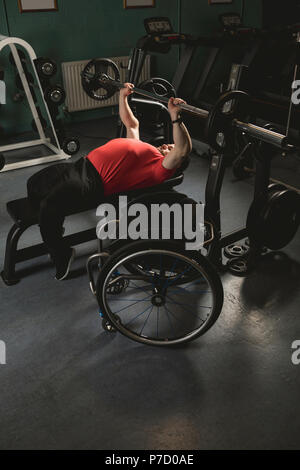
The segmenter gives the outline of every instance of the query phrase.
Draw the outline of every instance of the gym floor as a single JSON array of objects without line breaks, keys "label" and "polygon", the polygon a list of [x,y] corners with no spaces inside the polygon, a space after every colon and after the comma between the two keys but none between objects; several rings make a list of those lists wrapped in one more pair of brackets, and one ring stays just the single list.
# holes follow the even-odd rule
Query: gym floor
[{"label": "gym floor", "polygon": [[[251,274],[242,279],[225,272],[222,276],[225,293],[224,308],[218,321],[207,334],[187,346],[170,349],[148,347],[133,342],[119,334],[109,334],[102,330],[96,301],[90,292],[85,267],[86,257],[96,251],[95,241],[78,247],[70,278],[63,282],[54,281],[54,270],[47,256],[23,263],[19,267],[24,277],[21,283],[13,287],[0,286],[1,298],[0,337],[7,345],[7,365],[0,367],[1,386],[0,391],[0,449],[8,449],[209,449],[299,449],[299,414],[300,366],[293,365],[291,360],[293,340],[300,340],[299,314],[300,296],[300,232],[293,242],[280,253],[266,255]],[[223,227],[226,232],[244,225],[253,190],[253,181],[235,181],[228,168],[222,194]],[[1,240],[0,261],[2,266],[6,236],[12,223],[6,212],[6,201],[25,196],[27,178],[42,167],[32,167],[0,174],[0,236]],[[177,189],[203,201],[209,161],[194,154],[183,184]],[[78,124],[74,127],[81,132],[81,152],[73,160],[105,142],[83,136],[100,134],[109,138],[115,137],[115,126],[111,120]],[[95,225],[95,214],[86,213],[67,219],[67,232]],[[38,230],[35,226],[23,236],[24,245],[41,241]],[[300,168],[292,165],[283,171],[295,177]]]}]

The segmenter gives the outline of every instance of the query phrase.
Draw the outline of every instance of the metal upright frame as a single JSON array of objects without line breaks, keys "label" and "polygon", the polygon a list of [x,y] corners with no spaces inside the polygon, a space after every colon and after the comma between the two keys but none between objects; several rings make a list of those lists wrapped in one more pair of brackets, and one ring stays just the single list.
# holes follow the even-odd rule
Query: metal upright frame
[{"label": "metal upright frame", "polygon": [[[12,170],[51,162],[61,160],[65,160],[70,158],[70,156],[64,153],[60,146],[48,106],[44,98],[44,94],[38,74],[36,70],[34,62],[37,58],[35,51],[27,42],[19,38],[11,37],[0,35],[0,53],[4,47],[9,46],[17,68],[32,115],[39,135],[39,139],[2,146],[0,146],[0,153],[5,152],[9,152],[15,150],[43,145],[47,147],[52,153],[52,154],[38,158],[30,159],[19,162],[6,164],[1,171],[3,172]],[[54,138],[55,144],[51,143],[50,138],[46,137],[28,82],[16,45],[22,46],[26,51],[29,56],[35,76],[36,81],[43,101]]]}]

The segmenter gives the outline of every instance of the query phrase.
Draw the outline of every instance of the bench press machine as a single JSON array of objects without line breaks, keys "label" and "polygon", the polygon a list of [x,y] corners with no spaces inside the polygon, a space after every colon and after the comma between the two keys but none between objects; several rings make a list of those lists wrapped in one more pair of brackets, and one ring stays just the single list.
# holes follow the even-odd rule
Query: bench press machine
[{"label": "bench press machine", "polygon": [[[7,237],[5,254],[4,267],[1,273],[2,279],[7,286],[11,286],[20,282],[20,278],[16,273],[16,264],[45,255],[49,252],[43,243],[21,249],[18,248],[19,241],[25,231],[30,227],[38,224],[38,213],[32,206],[27,198],[21,198],[7,203],[7,210],[14,223]],[[131,191],[126,194],[130,200],[138,196],[138,194],[145,194],[152,191],[167,191],[182,183],[183,179],[183,175],[179,175],[153,188]],[[97,239],[96,227],[66,236],[65,239],[71,246],[77,245]],[[68,216],[95,209],[97,207],[83,207],[79,212],[78,209],[65,215]],[[114,198],[106,199],[107,203],[119,195],[114,195]]]}]

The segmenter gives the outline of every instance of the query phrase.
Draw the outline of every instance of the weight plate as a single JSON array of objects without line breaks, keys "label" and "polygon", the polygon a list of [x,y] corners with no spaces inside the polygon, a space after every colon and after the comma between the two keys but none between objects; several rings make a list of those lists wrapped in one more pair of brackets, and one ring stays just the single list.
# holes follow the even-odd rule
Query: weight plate
[{"label": "weight plate", "polygon": [[283,191],[275,191],[271,194],[268,202],[264,210],[263,216],[264,240],[265,240],[264,245],[273,250],[278,250],[283,248],[291,242],[295,235],[298,229],[300,221],[300,196],[294,191],[287,190]]},{"label": "weight plate", "polygon": [[241,257],[247,255],[249,251],[249,247],[246,246],[241,244],[234,244],[232,245],[226,246],[224,250],[224,254],[227,258],[231,259],[232,258],[236,258]]},{"label": "weight plate", "polygon": [[208,142],[216,151],[224,153],[232,151],[234,147],[234,139],[235,129],[233,124],[233,120],[236,119],[246,122],[249,109],[249,104],[250,98],[248,94],[244,92],[235,90],[224,93],[218,100],[210,112],[206,122],[205,134]]},{"label": "weight plate", "polygon": [[66,98],[66,94],[64,88],[60,85],[52,85],[54,86],[49,86],[45,91],[44,95],[45,99],[48,103],[51,103],[56,105],[59,106],[64,103],[64,102]]},{"label": "weight plate", "polygon": [[78,139],[74,138],[66,138],[62,143],[62,145],[61,146],[64,152],[69,155],[73,155],[77,153],[79,151],[80,147],[80,143]]},{"label": "weight plate", "polygon": [[253,202],[248,213],[247,224],[247,229],[249,234],[249,238],[258,245],[264,246],[272,250],[278,250],[284,248],[294,237],[300,224],[300,196],[294,191],[286,190],[278,191],[272,187],[268,191],[268,195],[262,195]]},{"label": "weight plate", "polygon": [[148,91],[154,94],[158,95],[159,98],[164,97],[168,98],[175,97],[176,97],[176,91],[172,84],[166,80],[158,77],[154,77],[146,80],[139,84],[137,88],[147,91]]},{"label": "weight plate", "polygon": [[246,258],[233,258],[228,261],[227,266],[229,272],[235,275],[240,276],[244,276],[249,273],[249,269],[248,262]]},{"label": "weight plate", "polygon": [[56,63],[52,60],[48,58],[39,58],[35,60],[35,66],[39,76],[42,79],[49,79],[53,77],[57,72],[57,67]]},{"label": "weight plate", "polygon": [[100,81],[101,75],[104,74],[110,78],[116,81],[120,81],[120,75],[119,70],[117,66],[112,60],[108,59],[93,59],[86,65],[81,75],[82,82],[82,86],[87,95],[93,99],[97,101],[101,101],[106,100],[113,96],[116,90],[116,88],[108,83],[104,83]]},{"label": "weight plate", "polygon": [[268,186],[268,191],[280,191],[288,189],[283,184],[277,183],[273,183]]}]

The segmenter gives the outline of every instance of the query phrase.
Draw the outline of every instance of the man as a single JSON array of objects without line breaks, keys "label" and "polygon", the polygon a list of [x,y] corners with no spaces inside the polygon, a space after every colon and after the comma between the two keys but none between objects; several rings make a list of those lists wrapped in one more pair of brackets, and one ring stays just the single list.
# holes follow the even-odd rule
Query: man
[{"label": "man", "polygon": [[134,85],[127,82],[120,92],[119,105],[119,114],[127,132],[127,139],[114,139],[89,153],[86,157],[80,159],[74,164],[67,163],[53,165],[40,171],[28,180],[28,196],[33,205],[39,208],[39,222],[42,237],[49,250],[50,255],[56,267],[56,280],[64,280],[67,276],[76,251],[70,248],[62,238],[63,231],[62,227],[65,213],[88,206],[95,207],[103,201],[106,196],[135,189],[157,185],[170,178],[184,162],[192,148],[190,136],[180,117],[180,109],[178,105],[185,102],[178,98],[170,98],[168,107],[173,126],[173,136],[174,144],[165,144],[157,148],[140,140],[139,131],[139,122],[132,112],[128,103],[128,96],[133,93]]}]

